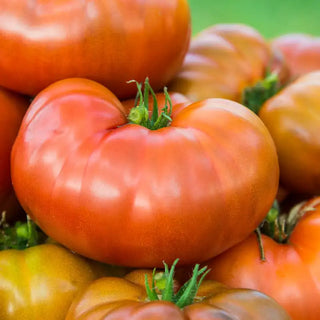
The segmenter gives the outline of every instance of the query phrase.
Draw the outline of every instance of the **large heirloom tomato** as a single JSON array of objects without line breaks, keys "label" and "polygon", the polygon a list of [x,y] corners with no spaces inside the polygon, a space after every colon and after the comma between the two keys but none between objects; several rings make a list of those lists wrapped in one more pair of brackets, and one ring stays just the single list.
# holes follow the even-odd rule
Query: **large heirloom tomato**
[{"label": "large heirloom tomato", "polygon": [[248,26],[236,24],[220,24],[209,28],[203,31],[192,40],[189,50],[185,58],[184,64],[169,86],[170,89],[184,94],[193,101],[214,97],[221,98],[225,98],[240,102],[242,96],[242,92],[246,87],[254,85],[258,81],[264,78],[271,59],[271,52],[267,43],[257,31]]},{"label": "large heirloom tomato", "polygon": [[[152,275],[150,271],[144,270],[136,270],[121,278],[105,277],[92,282],[73,302],[68,312],[66,320],[110,320],[114,319],[147,320],[219,320],[228,319],[247,320],[251,319],[260,320],[289,320],[287,313],[271,298],[257,291],[246,289],[232,289],[217,282],[208,280],[197,282],[194,277],[182,293],[173,291],[173,283],[166,277],[160,276],[160,280],[164,280],[165,286],[161,289],[161,281],[158,287],[159,281],[153,281],[154,288],[153,295],[147,295],[144,280],[146,275],[149,281],[149,286],[152,286]],[[168,282],[171,286],[171,292],[167,288]]]},{"label": "large heirloom tomato", "polygon": [[212,271],[207,277],[224,283],[233,287],[251,288],[265,293],[272,297],[285,308],[294,320],[316,320],[320,319],[320,244],[320,196],[308,201],[302,205],[295,207],[287,219],[284,227],[281,232],[274,233],[278,238],[282,238],[281,243],[277,242],[267,235],[262,234],[262,245],[266,261],[261,261],[257,238],[254,234],[245,240],[207,263]]},{"label": "large heirloom tomato", "polygon": [[29,104],[29,100],[0,87],[0,216],[4,210],[6,213],[7,219],[10,219],[17,211],[19,207],[14,195],[11,181],[10,168],[10,156],[11,150],[23,117]]},{"label": "large heirloom tomato", "polygon": [[280,169],[280,180],[284,187],[289,190],[302,193],[315,194],[319,194],[320,190],[320,141],[319,137],[320,127],[320,71],[305,75],[301,77],[270,99],[263,105],[258,114],[270,132],[276,145],[279,159]]},{"label": "large heirloom tomato", "polygon": [[[208,259],[242,240],[256,228],[270,209],[277,190],[279,172],[276,151],[270,135],[260,119],[252,112],[236,102],[220,99],[205,100],[188,106],[173,114],[171,125],[156,129],[128,122],[123,106],[109,90],[95,82],[84,79],[67,79],[51,85],[35,98],[25,117],[14,145],[12,155],[12,172],[13,184],[19,200],[26,211],[50,237],[79,253],[97,260],[119,265],[152,267],[161,265],[163,260],[170,263],[179,256],[181,264],[190,264]],[[138,110],[148,112],[142,104],[129,114],[139,117]]]},{"label": "large heirloom tomato", "polygon": [[291,77],[294,79],[300,76],[313,71],[320,69],[320,38],[305,34],[287,34],[276,38],[272,42],[272,47],[282,53],[285,59],[290,72]]},{"label": "large heirloom tomato", "polygon": [[126,81],[133,79],[143,81],[148,75],[154,88],[159,89],[173,77],[181,65],[189,44],[190,34],[190,14],[187,0],[95,0],[31,1],[12,0],[0,2],[0,85],[30,95],[34,95],[55,81],[70,77],[81,77],[93,79],[104,84],[119,97],[128,97],[135,93],[134,87],[126,85]]}]

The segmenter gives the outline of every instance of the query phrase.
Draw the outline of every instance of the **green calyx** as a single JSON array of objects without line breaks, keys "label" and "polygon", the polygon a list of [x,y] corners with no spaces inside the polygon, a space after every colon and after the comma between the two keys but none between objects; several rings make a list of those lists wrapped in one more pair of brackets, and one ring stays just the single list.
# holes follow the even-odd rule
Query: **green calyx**
[{"label": "green calyx", "polygon": [[255,231],[257,235],[258,239],[261,260],[265,262],[265,258],[264,251],[262,241],[261,234],[264,234],[281,244],[285,244],[289,243],[290,237],[295,227],[301,218],[309,211],[315,210],[313,207],[304,207],[305,202],[302,202],[296,205],[287,213],[281,213],[279,205],[277,201],[274,201],[272,208],[269,211],[266,217],[260,225]]},{"label": "green calyx", "polygon": [[302,209],[305,203],[306,202],[302,202],[296,205],[291,209],[289,213],[280,213],[280,209],[278,203],[275,201],[274,205],[269,211],[266,218],[262,223],[260,227],[262,233],[267,235],[279,243],[288,243],[291,235],[295,227],[298,222],[307,211],[314,210],[313,208],[308,208]]},{"label": "green calyx", "polygon": [[[174,289],[174,273],[175,267],[178,262],[178,259],[176,259],[169,270],[167,263],[164,263],[165,268],[164,272],[156,273],[156,269],[153,270],[152,283],[152,288],[150,288],[147,277],[146,275],[145,280],[145,284],[148,297],[150,301],[154,301],[158,300],[167,301],[174,303],[180,308],[183,308],[188,305],[192,304],[196,296],[198,290],[204,278],[210,270],[207,270],[207,267],[204,267],[199,270],[199,264],[195,265],[192,276],[175,294]],[[201,278],[198,280],[199,276]]]},{"label": "green calyx", "polygon": [[16,222],[14,226],[10,226],[5,220],[5,216],[3,213],[0,223],[0,250],[4,250],[13,249],[22,250],[39,244],[44,242],[45,235],[41,232],[33,221],[28,217],[26,222]]},{"label": "green calyx", "polygon": [[257,114],[264,103],[266,101],[277,93],[281,88],[279,84],[278,75],[275,73],[267,73],[265,79],[258,82],[253,86],[245,88],[242,95],[242,104],[244,105],[252,111]]},{"label": "green calyx", "polygon": [[[145,79],[144,86],[144,90],[142,93],[142,85],[134,80],[128,82],[130,83],[134,82],[137,86],[138,92],[136,100],[135,107],[131,109],[127,120],[131,123],[140,125],[145,127],[151,130],[156,130],[165,127],[167,127],[172,120],[171,118],[172,110],[172,104],[166,87],[164,88],[165,100],[165,107],[162,109],[160,115],[159,113],[157,100],[154,92],[150,85],[148,78]],[[149,96],[151,92],[153,100],[153,108],[152,113],[150,118],[149,114]]]}]

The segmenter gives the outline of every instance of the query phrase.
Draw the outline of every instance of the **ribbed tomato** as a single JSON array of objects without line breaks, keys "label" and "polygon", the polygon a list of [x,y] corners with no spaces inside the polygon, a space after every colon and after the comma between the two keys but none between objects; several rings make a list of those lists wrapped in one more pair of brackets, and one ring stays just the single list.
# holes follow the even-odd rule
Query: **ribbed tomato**
[{"label": "ribbed tomato", "polygon": [[48,239],[29,218],[23,223],[19,221],[12,226],[2,220],[0,224],[0,314],[1,320],[35,320],[39,319],[54,320],[64,320],[68,309],[76,294],[91,282],[99,277],[108,276],[122,276],[129,271],[123,268],[106,265],[82,257],[55,243],[52,239]]},{"label": "ribbed tomato", "polygon": [[11,150],[23,117],[27,109],[29,102],[27,98],[18,95],[0,87],[0,214],[5,211],[7,220],[10,220],[17,212],[20,208],[17,202],[13,191],[10,172],[10,156]]},{"label": "ribbed tomato", "polygon": [[154,88],[159,89],[173,77],[181,65],[189,44],[190,34],[190,14],[187,0],[93,0],[89,1],[69,0],[26,1],[11,0],[0,2],[0,84],[10,89],[31,95],[34,95],[54,81],[70,77],[82,77],[92,79],[104,84],[118,96],[124,98],[135,94],[134,86],[126,86],[126,81],[134,79],[142,81],[148,76]]},{"label": "ribbed tomato", "polygon": [[[234,287],[251,288],[265,293],[272,297],[282,305],[294,320],[320,320],[320,255],[320,197],[317,197],[292,210],[290,217],[285,220],[292,227],[288,228],[287,223],[283,229],[283,234],[275,234],[284,238],[282,242],[277,242],[267,235],[262,234],[262,243],[266,261],[261,261],[257,237],[253,234],[245,240],[207,263],[208,267],[212,270],[207,277],[224,283]],[[294,225],[296,216],[298,221]],[[285,234],[289,231],[289,235]]]},{"label": "ribbed tomato", "polygon": [[[117,265],[152,267],[161,265],[163,260],[171,263],[179,256],[181,264],[190,264],[208,259],[242,240],[256,228],[270,209],[277,190],[279,173],[276,151],[270,135],[260,119],[252,112],[236,102],[220,99],[205,100],[189,105],[172,115],[169,125],[155,129],[128,122],[124,107],[108,89],[92,81],[83,79],[67,79],[51,85],[35,98],[24,119],[12,151],[12,168],[13,184],[19,200],[26,211],[49,236],[75,251],[91,258]],[[142,107],[147,116],[148,111]]]},{"label": "ribbed tomato", "polygon": [[[216,320],[229,319],[246,320],[250,319],[261,320],[289,320],[287,313],[273,299],[257,291],[246,289],[232,289],[215,281],[205,280],[200,283],[195,282],[192,289],[184,291],[184,298],[179,292],[166,294],[166,290],[159,290],[155,280],[156,291],[153,296],[148,296],[144,283],[146,274],[151,285],[152,272],[145,270],[136,270],[121,278],[105,277],[92,282],[73,302],[68,312],[66,320],[111,320],[116,319],[145,320]],[[166,277],[164,281],[167,285],[168,281]]]},{"label": "ribbed tomato", "polygon": [[221,98],[225,98],[240,102],[242,97],[242,92],[246,87],[254,85],[258,81],[264,78],[268,67],[271,62],[271,52],[268,44],[258,32],[249,26],[237,24],[218,24],[203,31],[192,40],[190,47],[182,67],[169,86],[170,90],[180,92],[184,94],[193,101],[214,97]]},{"label": "ribbed tomato", "polygon": [[280,180],[285,188],[295,192],[313,194],[317,195],[320,191],[320,141],[319,137],[320,127],[320,72],[317,71],[301,77],[291,84],[286,87],[272,98],[266,101],[258,113],[260,117],[269,130],[276,145],[280,167]]},{"label": "ribbed tomato", "polygon": [[74,254],[68,250],[60,246],[52,244],[43,244],[23,250],[15,250],[11,249],[0,251],[0,316],[1,320],[34,320],[38,319],[55,320],[64,320],[68,309],[72,301],[78,292],[94,280],[102,276],[108,275],[108,273],[95,263]]}]

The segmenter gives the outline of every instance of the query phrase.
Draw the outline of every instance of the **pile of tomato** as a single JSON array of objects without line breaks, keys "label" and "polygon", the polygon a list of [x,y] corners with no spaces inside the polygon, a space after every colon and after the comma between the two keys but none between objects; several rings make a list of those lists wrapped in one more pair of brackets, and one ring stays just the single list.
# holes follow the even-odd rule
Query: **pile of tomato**
[{"label": "pile of tomato", "polygon": [[320,320],[320,40],[308,35],[288,34],[269,41],[251,27],[239,24],[215,24],[191,38],[190,11],[187,0],[133,1],[107,0],[31,1],[11,0],[0,3],[0,264],[0,320],[187,320],[223,319],[258,320]]}]

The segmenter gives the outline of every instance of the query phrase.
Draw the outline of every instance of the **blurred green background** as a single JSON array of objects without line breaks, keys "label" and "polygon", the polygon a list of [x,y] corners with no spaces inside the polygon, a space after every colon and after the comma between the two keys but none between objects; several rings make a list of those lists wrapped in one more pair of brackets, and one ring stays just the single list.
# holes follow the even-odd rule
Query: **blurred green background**
[{"label": "blurred green background", "polygon": [[218,23],[244,23],[250,25],[258,30],[264,37],[271,38],[285,33],[294,32],[302,32],[309,33],[320,36],[320,0],[188,0],[190,4],[193,24],[193,34],[195,34],[207,26]]}]

